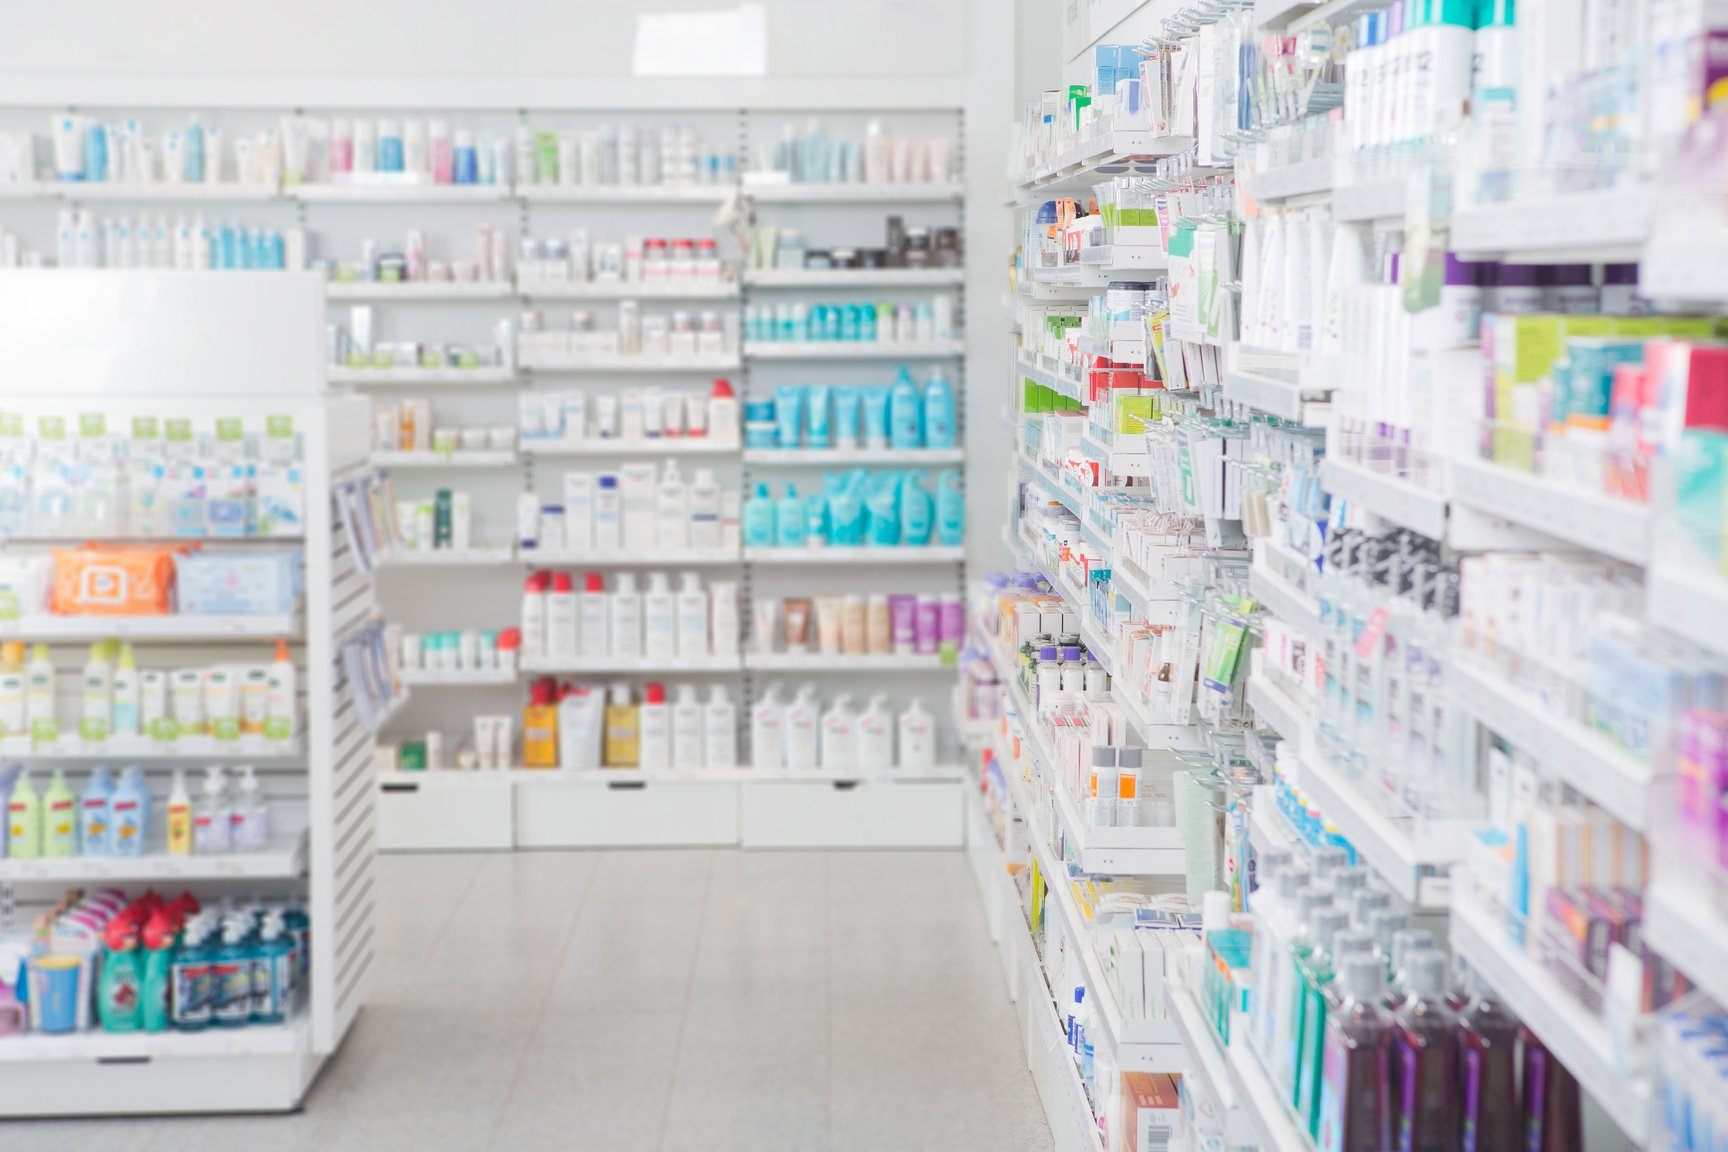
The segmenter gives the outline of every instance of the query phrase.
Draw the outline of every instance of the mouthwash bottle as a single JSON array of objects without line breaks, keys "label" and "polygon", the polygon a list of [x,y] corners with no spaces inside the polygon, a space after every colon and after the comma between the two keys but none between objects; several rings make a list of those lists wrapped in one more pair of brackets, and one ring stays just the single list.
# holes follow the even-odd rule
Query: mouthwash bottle
[{"label": "mouthwash bottle", "polygon": [[248,931],[245,919],[235,914],[224,922],[221,946],[215,950],[211,966],[211,977],[213,997],[211,1023],[217,1027],[229,1028],[245,1026],[250,1020],[252,1008],[252,979],[253,951],[247,940]]},{"label": "mouthwash bottle", "polygon": [[1316,944],[1299,968],[1302,981],[1295,1086],[1293,1102],[1298,1115],[1311,1136],[1317,1131],[1321,1051],[1326,1025],[1329,988],[1334,978],[1333,944],[1337,935],[1347,929],[1351,917],[1345,909],[1333,907],[1317,915],[1314,936]]},{"label": "mouthwash bottle", "polygon": [[1380,1076],[1381,1054],[1391,1032],[1391,1017],[1380,1004],[1384,983],[1382,965],[1371,955],[1355,954],[1343,959],[1337,980],[1344,997],[1328,1016],[1322,1065],[1317,1142],[1320,1152],[1375,1152],[1392,1147]]},{"label": "mouthwash bottle", "polygon": [[1461,1152],[1510,1152],[1521,1147],[1522,1128],[1516,1082],[1516,1057],[1519,1020],[1493,996],[1491,989],[1474,973],[1470,973],[1465,986],[1472,996],[1458,1017],[1459,1068],[1463,1106]]},{"label": "mouthwash bottle", "polygon": [[1408,997],[1395,1015],[1396,1025],[1393,1042],[1400,1074],[1393,1090],[1398,1097],[1399,1130],[1395,1133],[1398,1152],[1457,1152],[1458,1123],[1453,1110],[1457,1096],[1457,1021],[1446,1000],[1447,959],[1440,951],[1426,948],[1408,956],[1406,978]]},{"label": "mouthwash bottle", "polygon": [[179,947],[170,963],[170,1021],[175,1029],[183,1031],[199,1031],[209,1026],[212,1019],[213,993],[213,954],[215,949],[210,943],[215,923],[207,916],[199,915],[188,924]]},{"label": "mouthwash bottle", "polygon": [[269,911],[263,919],[255,952],[251,1019],[253,1023],[280,1023],[284,1020],[289,996],[293,986],[294,953],[281,914]]}]

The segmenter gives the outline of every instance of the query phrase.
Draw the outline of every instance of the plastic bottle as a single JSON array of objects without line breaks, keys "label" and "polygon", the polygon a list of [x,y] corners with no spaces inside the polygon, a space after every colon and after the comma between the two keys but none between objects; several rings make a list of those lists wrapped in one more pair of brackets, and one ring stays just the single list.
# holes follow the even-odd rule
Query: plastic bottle
[{"label": "plastic bottle", "polygon": [[167,833],[167,850],[169,855],[183,856],[191,854],[193,842],[193,816],[191,800],[187,791],[183,768],[176,768],[166,811]]},{"label": "plastic bottle", "polygon": [[742,513],[742,527],[745,546],[753,548],[774,546],[776,540],[775,503],[770,496],[766,483],[758,483],[755,495],[745,501]]},{"label": "plastic bottle", "polygon": [[695,572],[681,573],[676,603],[676,648],[679,659],[706,659],[710,654],[709,628],[710,622],[710,605],[707,593],[701,586],[699,578]]},{"label": "plastic bottle", "polygon": [[610,623],[610,607],[602,576],[591,571],[584,576],[584,589],[578,600],[578,641],[579,655],[585,659],[604,659],[611,654]]},{"label": "plastic bottle", "polygon": [[1521,1082],[1526,1140],[1519,1146],[1527,1152],[1573,1152],[1584,1147],[1580,1089],[1576,1079],[1527,1028],[1520,1026],[1519,1040],[1523,1053]]},{"label": "plastic bottle", "polygon": [[294,983],[297,988],[308,972],[310,963],[309,946],[309,918],[297,900],[291,898],[283,907],[284,924],[294,947],[296,977]]},{"label": "plastic bottle", "polygon": [[1315,884],[1299,893],[1296,900],[1296,932],[1290,939],[1286,952],[1273,969],[1276,974],[1273,986],[1273,1032],[1269,1070],[1274,1083],[1285,1089],[1287,1098],[1295,1099],[1296,1063],[1304,985],[1301,966],[1316,945],[1312,934],[1317,916],[1331,906],[1333,896],[1329,886]]},{"label": "plastic bottle", "polygon": [[37,741],[52,741],[58,739],[58,727],[55,696],[55,673],[48,647],[42,643],[32,647],[31,657],[25,668],[25,688],[26,718],[32,738]]},{"label": "plastic bottle", "polygon": [[821,718],[820,765],[825,770],[850,769],[855,766],[857,757],[856,740],[856,719],[851,709],[849,694],[840,693]]},{"label": "plastic bottle", "polygon": [[544,657],[547,653],[547,631],[546,626],[548,590],[551,584],[551,575],[546,572],[533,572],[525,582],[521,614],[521,654],[524,660]]},{"label": "plastic bottle", "polygon": [[88,856],[107,856],[113,853],[111,810],[114,787],[112,776],[107,766],[98,766],[93,772],[90,782],[79,798],[78,815],[78,836],[81,854]]},{"label": "plastic bottle", "polygon": [[112,682],[112,731],[115,736],[137,736],[140,729],[140,683],[134,652],[130,644],[121,643],[119,649]]},{"label": "plastic bottle", "polygon": [[[278,640],[267,676],[266,717],[264,735],[267,740],[275,742],[293,741],[297,734],[297,672],[286,640]],[[117,712],[118,708],[118,684],[117,680]]]},{"label": "plastic bottle", "polygon": [[899,749],[899,766],[903,769],[929,769],[935,766],[935,728],[933,718],[920,699],[915,698],[898,719]]},{"label": "plastic bottle", "polygon": [[1516,1079],[1519,1020],[1494,998],[1488,984],[1471,972],[1466,983],[1473,996],[1458,1016],[1459,1071],[1462,1100],[1461,1152],[1493,1152],[1520,1149],[1523,1130]]},{"label": "plastic bottle", "polygon": [[106,740],[111,732],[113,703],[113,665],[110,661],[107,642],[91,644],[82,677],[82,708],[79,727],[80,738],[90,742],[101,742]]},{"label": "plastic bottle", "polygon": [[807,771],[816,768],[820,735],[820,716],[814,685],[808,684],[802,686],[784,712],[785,759],[787,768],[796,771]]},{"label": "plastic bottle", "polygon": [[1457,1100],[1457,1021],[1446,1000],[1446,955],[1435,949],[1422,949],[1411,954],[1405,963],[1408,998],[1395,1014],[1396,1028],[1391,1042],[1398,1055],[1399,1078],[1395,1086],[1399,1131],[1393,1134],[1401,1152],[1456,1152],[1458,1145],[1458,1122],[1453,1110]]},{"label": "plastic bottle", "polygon": [[934,524],[934,510],[932,497],[925,483],[927,475],[923,470],[912,470],[907,473],[900,490],[901,544],[909,546],[923,546],[929,544]]},{"label": "plastic bottle", "polygon": [[948,449],[954,447],[957,436],[955,400],[952,388],[941,369],[933,369],[924,389],[923,397],[924,413],[923,446],[932,449]]},{"label": "plastic bottle", "polygon": [[213,974],[214,947],[210,944],[215,922],[207,913],[193,918],[188,924],[181,943],[170,962],[170,1022],[175,1029],[183,1031],[198,1031],[210,1026],[214,999]]},{"label": "plastic bottle", "polygon": [[252,1005],[253,952],[246,940],[248,932],[245,920],[237,914],[228,918],[223,924],[221,945],[211,958],[211,979],[212,1001],[210,1023],[219,1028],[242,1027],[250,1021]]},{"label": "plastic bottle", "polygon": [[261,851],[267,846],[269,838],[269,809],[253,767],[247,765],[240,768],[240,777],[235,786],[231,818],[231,849],[235,851]]},{"label": "plastic bottle", "polygon": [[629,684],[617,683],[609,688],[609,700],[605,714],[605,732],[603,758],[605,766],[611,768],[634,768],[640,764],[640,725],[638,709],[632,700]]},{"label": "plastic bottle", "polygon": [[610,599],[611,620],[610,624],[611,656],[622,659],[637,659],[643,655],[643,599],[637,589],[634,574],[626,572],[617,575],[615,588]]},{"label": "plastic bottle", "polygon": [[645,770],[663,771],[672,767],[672,737],[670,707],[667,703],[664,684],[650,681],[644,687],[644,700],[639,710],[639,766]]},{"label": "plastic bottle", "polygon": [[168,1027],[170,1016],[172,959],[177,937],[175,918],[165,905],[153,910],[146,921],[140,937],[141,950],[142,988],[139,1007],[140,1026],[144,1032],[162,1032]]},{"label": "plastic bottle", "polygon": [[703,709],[692,684],[679,684],[671,708],[671,766],[676,771],[698,770],[704,766],[703,739]]},{"label": "plastic bottle", "polygon": [[663,549],[682,549],[690,546],[690,510],[685,487],[675,461],[668,460],[659,485],[657,497],[658,546]]},{"label": "plastic bottle", "polygon": [[1373,956],[1357,954],[1342,960],[1337,981],[1344,997],[1328,1016],[1320,1091],[1317,1144],[1321,1152],[1379,1152],[1392,1146],[1386,1122],[1379,1056],[1391,1032],[1391,1018],[1380,1004],[1384,985],[1384,972]]},{"label": "plastic bottle", "polygon": [[288,1004],[294,985],[294,948],[281,913],[273,911],[265,915],[260,926],[253,964],[251,1022],[264,1024],[281,1023],[285,1018]]},{"label": "plastic bottle", "polygon": [[232,817],[222,766],[210,764],[207,768],[200,796],[194,811],[193,830],[193,853],[200,855],[224,854],[232,849]]},{"label": "plastic bottle", "polygon": [[144,854],[150,814],[151,798],[148,786],[139,767],[133,764],[123,771],[110,803],[113,856],[136,858]]},{"label": "plastic bottle", "polygon": [[923,399],[908,368],[902,366],[889,395],[889,442],[892,449],[915,449],[923,446]]},{"label": "plastic bottle", "polygon": [[762,699],[757,702],[751,713],[751,747],[753,768],[768,771],[779,771],[785,764],[784,708],[780,699],[780,685],[774,684],[769,686]]},{"label": "plastic bottle", "polygon": [[55,768],[49,786],[43,791],[40,803],[41,837],[40,855],[47,858],[61,858],[74,856],[77,845],[78,815],[77,799],[65,779],[61,769]]},{"label": "plastic bottle", "polygon": [[647,659],[657,661],[673,660],[677,653],[678,599],[672,591],[665,572],[653,572],[648,575],[648,587],[642,598],[642,613],[644,634],[643,653]]},{"label": "plastic bottle", "polygon": [[944,547],[957,547],[963,543],[965,526],[965,495],[958,469],[944,469],[937,478],[936,510],[935,517],[938,542]]},{"label": "plastic bottle", "polygon": [[787,483],[784,497],[778,503],[775,510],[775,545],[781,547],[803,547],[806,543],[807,516],[804,505],[797,495],[795,484]]},{"label": "plastic bottle", "polygon": [[1335,935],[1347,929],[1350,921],[1349,911],[1335,904],[1315,916],[1311,935],[1314,945],[1300,965],[1300,976],[1304,986],[1297,993],[1301,997],[1297,1027],[1297,1054],[1292,1099],[1298,1115],[1312,1137],[1317,1130],[1321,1056],[1327,1016],[1329,987],[1335,977],[1332,950]]},{"label": "plastic bottle", "polygon": [[856,728],[857,768],[867,770],[881,770],[893,767],[894,722],[889,712],[885,696],[879,694],[872,697],[867,707],[859,716]]},{"label": "plastic bottle", "polygon": [[737,754],[736,708],[729,699],[724,685],[713,685],[710,690],[710,698],[703,708],[703,762],[708,769],[736,767]]},{"label": "plastic bottle", "polygon": [[572,576],[567,572],[552,573],[549,591],[534,594],[541,599],[543,609],[530,609],[530,597],[525,595],[523,620],[525,629],[533,611],[543,611],[545,655],[550,660],[572,660],[578,655],[578,614],[577,597]]},{"label": "plastic bottle", "polygon": [[141,1026],[140,1008],[143,991],[143,972],[138,951],[140,928],[134,908],[129,908],[107,922],[104,932],[104,950],[96,992],[97,1017],[104,1031],[116,1033],[137,1032]]}]

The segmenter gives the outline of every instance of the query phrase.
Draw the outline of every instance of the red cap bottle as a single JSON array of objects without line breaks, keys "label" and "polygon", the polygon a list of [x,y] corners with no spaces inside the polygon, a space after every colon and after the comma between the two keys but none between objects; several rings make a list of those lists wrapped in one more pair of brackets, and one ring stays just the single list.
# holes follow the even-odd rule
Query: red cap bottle
[{"label": "red cap bottle", "polygon": [[569,573],[559,572],[552,576],[551,591],[555,594],[573,594],[574,590],[573,578]]},{"label": "red cap bottle", "polygon": [[585,574],[584,579],[585,583],[584,588],[585,593],[605,593],[602,573],[590,572]]},{"label": "red cap bottle", "polygon": [[664,704],[666,700],[665,686],[659,682],[649,682],[644,685],[644,704]]}]

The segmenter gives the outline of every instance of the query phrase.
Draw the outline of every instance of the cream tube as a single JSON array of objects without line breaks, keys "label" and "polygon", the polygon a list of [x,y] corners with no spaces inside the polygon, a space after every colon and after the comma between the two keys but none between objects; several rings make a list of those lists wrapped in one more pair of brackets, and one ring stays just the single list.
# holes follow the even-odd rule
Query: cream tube
[{"label": "cream tube", "polygon": [[818,648],[822,654],[838,654],[841,650],[841,623],[843,600],[839,595],[823,595],[813,598],[817,620]]},{"label": "cream tube", "polygon": [[495,731],[496,741],[494,753],[498,769],[510,769],[514,764],[514,718],[508,714],[503,714],[496,717],[497,727]]},{"label": "cream tube", "polygon": [[755,634],[755,651],[760,654],[770,654],[776,651],[780,600],[772,597],[757,597],[754,602],[753,623]]},{"label": "cream tube", "polygon": [[805,653],[809,651],[809,631],[811,608],[811,599],[802,597],[787,597],[783,603],[785,618],[786,649],[787,653]]},{"label": "cream tube", "polygon": [[474,719],[474,744],[480,770],[489,771],[498,769],[500,766],[497,760],[497,730],[499,717],[491,715],[477,715]]}]

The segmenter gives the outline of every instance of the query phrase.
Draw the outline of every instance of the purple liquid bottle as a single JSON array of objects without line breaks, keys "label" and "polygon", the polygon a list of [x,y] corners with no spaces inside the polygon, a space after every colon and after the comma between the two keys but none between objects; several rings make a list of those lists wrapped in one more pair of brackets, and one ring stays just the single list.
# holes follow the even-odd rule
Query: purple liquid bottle
[{"label": "purple liquid bottle", "polygon": [[1390,1147],[1389,1114],[1384,1105],[1383,1056],[1392,1031],[1392,1018],[1380,1004],[1385,978],[1379,960],[1358,952],[1343,959],[1334,987],[1342,989],[1343,1000],[1328,1014],[1320,1091],[1317,1142],[1320,1152],[1377,1152]]},{"label": "purple liquid bottle", "polygon": [[1397,1011],[1393,1048],[1397,1056],[1397,1081],[1387,1085],[1398,1098],[1399,1129],[1395,1134],[1397,1152],[1458,1152],[1456,1018],[1446,1001],[1447,961],[1444,953],[1426,948],[1412,953],[1406,958],[1406,999]]},{"label": "purple liquid bottle", "polygon": [[1516,1052],[1520,1024],[1516,1017],[1494,998],[1487,984],[1472,974],[1467,986],[1472,996],[1458,1017],[1459,1076],[1463,1099],[1461,1152],[1518,1152],[1522,1137],[1516,1078]]}]

